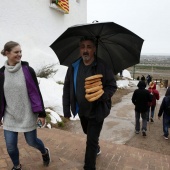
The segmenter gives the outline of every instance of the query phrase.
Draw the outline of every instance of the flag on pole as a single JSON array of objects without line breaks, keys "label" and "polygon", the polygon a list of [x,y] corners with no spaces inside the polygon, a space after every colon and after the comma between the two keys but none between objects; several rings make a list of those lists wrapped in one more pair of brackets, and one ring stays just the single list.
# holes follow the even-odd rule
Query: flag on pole
[{"label": "flag on pole", "polygon": [[69,12],[69,2],[68,1],[70,0],[56,0],[56,3],[62,10],[66,11],[64,12],[68,14]]}]

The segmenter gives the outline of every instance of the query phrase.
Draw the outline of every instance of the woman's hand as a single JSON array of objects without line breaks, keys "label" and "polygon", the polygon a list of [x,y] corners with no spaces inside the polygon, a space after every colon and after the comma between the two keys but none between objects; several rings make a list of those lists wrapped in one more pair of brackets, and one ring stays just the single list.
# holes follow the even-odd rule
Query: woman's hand
[{"label": "woman's hand", "polygon": [[38,124],[39,120],[42,124],[43,127],[45,123],[45,118],[38,117],[37,122]]}]

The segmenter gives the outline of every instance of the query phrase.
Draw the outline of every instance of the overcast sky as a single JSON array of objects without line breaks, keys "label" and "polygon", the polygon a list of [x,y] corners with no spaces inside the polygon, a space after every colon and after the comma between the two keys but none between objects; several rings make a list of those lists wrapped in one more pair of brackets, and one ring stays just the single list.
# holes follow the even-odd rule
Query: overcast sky
[{"label": "overcast sky", "polygon": [[97,20],[100,22],[104,22],[109,21],[114,22],[132,31],[145,40],[142,49],[142,54],[170,54],[170,0],[87,0],[87,22],[90,23],[95,20]]}]

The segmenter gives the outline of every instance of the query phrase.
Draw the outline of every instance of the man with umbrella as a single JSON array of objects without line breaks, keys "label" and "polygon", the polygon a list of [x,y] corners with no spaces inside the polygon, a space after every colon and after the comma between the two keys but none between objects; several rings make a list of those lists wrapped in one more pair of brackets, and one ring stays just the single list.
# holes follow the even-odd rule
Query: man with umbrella
[{"label": "man with umbrella", "polygon": [[[113,72],[104,62],[102,59],[96,57],[96,43],[94,38],[85,36],[80,39],[79,45],[80,55],[81,57],[71,64],[68,69],[66,74],[63,91],[63,105],[64,117],[69,118],[71,117],[71,112],[75,116],[78,113],[83,131],[87,136],[85,159],[84,170],[96,170],[96,156],[100,154],[101,152],[99,144],[99,138],[102,127],[103,126],[104,118],[107,117],[110,112],[111,106],[111,96],[116,92],[117,87]],[[88,101],[85,97],[86,93],[85,86],[85,80],[88,77],[99,74],[101,76],[101,82],[100,87],[102,87],[103,93],[99,98],[92,101]],[[70,110],[71,106],[71,111]]]}]

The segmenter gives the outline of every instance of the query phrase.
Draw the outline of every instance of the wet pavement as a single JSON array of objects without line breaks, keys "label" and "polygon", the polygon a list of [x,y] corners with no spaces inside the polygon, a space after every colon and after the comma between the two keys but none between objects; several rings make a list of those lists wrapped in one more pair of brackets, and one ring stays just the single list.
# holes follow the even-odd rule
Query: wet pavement
[{"label": "wet pavement", "polygon": [[[113,106],[110,115],[106,118],[101,134],[100,141],[100,145],[102,150],[102,154],[97,157],[96,170],[170,170],[170,156],[161,154],[154,152],[146,150],[139,149],[124,145],[122,145],[134,135],[134,107],[131,101],[132,92],[123,97],[121,102]],[[79,121],[69,121],[72,125],[71,132],[66,131],[57,129],[49,129],[45,128],[41,129],[38,129],[38,136],[50,150],[51,156],[51,162],[49,167],[43,167],[42,160],[40,152],[35,149],[28,146],[25,141],[24,136],[21,132],[19,135],[19,141],[18,145],[20,153],[20,159],[23,169],[24,170],[41,170],[46,169],[53,170],[51,169],[60,170],[83,170],[84,158],[85,151],[86,137],[83,133]],[[1,126],[0,131],[0,170],[9,170],[13,167],[10,159],[7,153],[3,135],[3,130]],[[162,98],[158,101],[158,105],[160,104],[165,93],[166,89],[164,88],[158,89]]]},{"label": "wet pavement", "polygon": [[[57,129],[50,129],[45,128],[41,129],[38,129],[38,136],[50,150],[51,156],[51,162],[48,167],[44,167],[42,162],[42,158],[40,152],[33,148],[28,146],[25,141],[24,136],[21,132],[19,135],[19,139],[18,146],[20,153],[20,161],[23,170],[46,170],[44,169],[53,170],[83,170],[84,160],[85,151],[86,139],[85,135],[77,134],[70,132]],[[170,170],[170,156],[161,154],[124,145],[120,144],[115,144],[101,139],[100,144],[102,152],[97,158],[96,163],[96,170]],[[10,170],[13,166],[11,161],[7,153],[5,143],[3,137],[3,131],[0,127],[0,170]]]},{"label": "wet pavement", "polygon": [[[119,144],[124,144],[135,135],[135,118],[134,105],[133,105],[131,100],[133,92],[132,92],[127,95],[123,96],[121,102],[114,105],[113,105],[109,116],[105,119],[101,133],[100,138],[101,139],[108,141],[112,143]],[[74,121],[70,121],[69,123],[69,127],[68,131],[78,134],[83,134],[79,119]],[[163,98],[166,91],[166,88],[160,88],[157,84],[157,90],[159,91],[160,95],[160,100],[157,101],[157,109],[158,109],[161,102],[162,102],[162,98]],[[131,86],[133,87],[128,87],[134,90],[138,88],[135,86]]]}]

